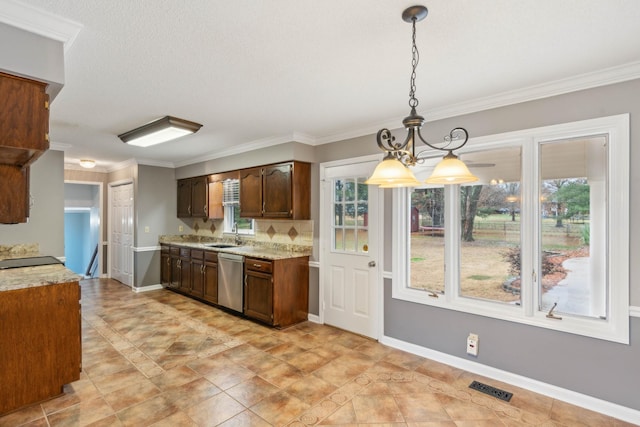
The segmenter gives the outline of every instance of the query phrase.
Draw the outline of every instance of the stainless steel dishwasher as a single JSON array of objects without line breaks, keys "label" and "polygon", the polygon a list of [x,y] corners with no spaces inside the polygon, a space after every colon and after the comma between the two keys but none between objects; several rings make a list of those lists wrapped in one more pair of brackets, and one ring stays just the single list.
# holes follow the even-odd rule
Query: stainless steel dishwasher
[{"label": "stainless steel dishwasher", "polygon": [[220,252],[218,254],[218,304],[222,306],[238,312],[243,312],[243,266],[244,256]]}]

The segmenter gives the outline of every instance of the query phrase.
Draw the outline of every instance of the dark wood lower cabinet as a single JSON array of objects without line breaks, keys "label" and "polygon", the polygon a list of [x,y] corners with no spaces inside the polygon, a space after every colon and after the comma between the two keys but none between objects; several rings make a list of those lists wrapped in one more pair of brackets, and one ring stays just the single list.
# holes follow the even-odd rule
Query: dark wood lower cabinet
[{"label": "dark wood lower cabinet", "polygon": [[190,293],[195,296],[199,297],[203,297],[204,293],[204,250],[195,250],[191,249],[191,280]]},{"label": "dark wood lower cabinet", "polygon": [[216,304],[218,303],[218,279],[217,256],[217,252],[205,252],[204,261],[204,293],[203,298],[207,301]]},{"label": "dark wood lower cabinet", "polygon": [[168,287],[171,283],[171,264],[170,247],[167,245],[161,245],[161,284]]},{"label": "dark wood lower cabinet", "polygon": [[[277,327],[285,327],[308,320],[308,286],[309,274],[308,257],[303,257],[273,260],[245,257],[244,266],[244,293],[243,314],[249,318]],[[161,280],[165,286],[180,293],[208,303],[218,304],[218,275],[217,252],[162,244],[161,249]]]},{"label": "dark wood lower cabinet", "polygon": [[190,254],[191,250],[187,248],[180,248],[180,256],[179,260],[180,262],[179,266],[180,272],[179,284],[178,288],[184,292],[189,293],[191,288],[191,259]]},{"label": "dark wood lower cabinet", "polygon": [[63,385],[71,383],[80,378],[81,358],[80,287],[78,281],[6,291],[0,291],[0,415],[24,406],[60,395],[63,391]]},{"label": "dark wood lower cabinet", "polygon": [[244,315],[266,323],[272,324],[274,320],[273,311],[273,275],[256,271],[246,268],[245,273],[244,310]]},{"label": "dark wood lower cabinet", "polygon": [[307,320],[308,314],[308,282],[309,274],[308,257],[304,257],[276,260],[268,260],[246,257],[245,264],[244,315],[276,327],[286,327]]}]

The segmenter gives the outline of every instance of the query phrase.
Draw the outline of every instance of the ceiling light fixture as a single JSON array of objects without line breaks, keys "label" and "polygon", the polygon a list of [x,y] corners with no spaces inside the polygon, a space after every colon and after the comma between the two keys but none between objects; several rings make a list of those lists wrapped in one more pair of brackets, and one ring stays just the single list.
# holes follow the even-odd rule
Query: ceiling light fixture
[{"label": "ceiling light fixture", "polygon": [[151,122],[132,130],[119,135],[118,136],[123,142],[133,146],[146,147],[169,141],[190,134],[197,132],[202,126],[201,124],[170,116],[166,116],[162,118]]},{"label": "ceiling light fixture", "polygon": [[95,160],[87,159],[81,159],[79,162],[80,166],[84,168],[90,169],[95,167],[96,163]]},{"label": "ceiling light fixture", "polygon": [[416,70],[419,59],[419,54],[416,44],[416,23],[424,19],[428,13],[428,9],[424,6],[418,5],[407,8],[402,14],[402,20],[412,24],[412,71],[410,79],[409,105],[411,109],[410,115],[403,120],[403,124],[409,133],[403,143],[397,142],[389,129],[381,129],[377,134],[377,143],[380,149],[386,153],[385,158],[378,165],[373,174],[365,183],[380,186],[384,188],[409,187],[424,184],[417,180],[409,167],[424,162],[425,157],[420,157],[423,152],[415,154],[415,144],[418,140],[433,149],[448,152],[438,164],[431,175],[424,183],[431,184],[457,184],[473,182],[478,180],[467,167],[453,152],[463,147],[468,142],[468,133],[464,128],[458,127],[453,129],[444,139],[445,146],[439,147],[431,144],[422,138],[420,130],[426,119],[416,113],[416,108],[419,102],[416,96]]}]

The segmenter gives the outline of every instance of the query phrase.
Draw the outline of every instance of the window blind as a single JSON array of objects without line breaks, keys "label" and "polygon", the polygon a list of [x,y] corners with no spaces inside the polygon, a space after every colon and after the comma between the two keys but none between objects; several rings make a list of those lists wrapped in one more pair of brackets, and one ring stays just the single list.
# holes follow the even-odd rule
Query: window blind
[{"label": "window blind", "polygon": [[223,181],[223,206],[239,205],[239,180],[235,179],[231,179]]}]

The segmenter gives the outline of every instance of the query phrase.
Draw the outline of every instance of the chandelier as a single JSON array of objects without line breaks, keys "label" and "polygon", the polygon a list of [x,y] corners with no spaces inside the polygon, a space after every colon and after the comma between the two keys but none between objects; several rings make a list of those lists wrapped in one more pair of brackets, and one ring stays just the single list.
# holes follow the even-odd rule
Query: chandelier
[{"label": "chandelier", "polygon": [[[402,122],[407,131],[407,138],[402,142],[397,142],[390,130],[385,128],[378,131],[376,138],[379,148],[386,153],[385,158],[376,166],[373,175],[364,183],[374,185],[378,185],[383,188],[408,187],[413,187],[425,184],[459,184],[473,182],[478,180],[467,167],[453,152],[463,147],[468,142],[468,133],[464,128],[458,127],[450,131],[449,135],[444,137],[444,146],[440,147],[431,144],[421,137],[420,130],[425,121],[424,117],[417,114],[416,109],[419,103],[416,97],[416,70],[419,60],[419,54],[416,44],[416,23],[424,19],[428,13],[428,9],[424,6],[418,5],[407,8],[402,14],[402,20],[412,24],[412,69],[410,80],[409,105],[411,109],[410,114]],[[423,162],[425,157],[420,156],[425,152],[415,153],[417,140],[435,150],[443,151],[447,153],[436,166],[431,176],[423,182],[418,181],[413,173],[409,168]]]}]

